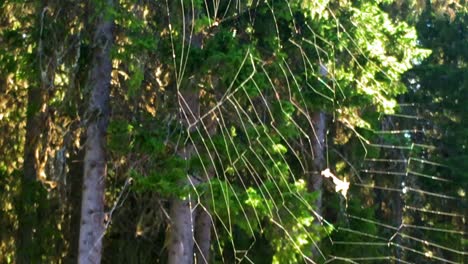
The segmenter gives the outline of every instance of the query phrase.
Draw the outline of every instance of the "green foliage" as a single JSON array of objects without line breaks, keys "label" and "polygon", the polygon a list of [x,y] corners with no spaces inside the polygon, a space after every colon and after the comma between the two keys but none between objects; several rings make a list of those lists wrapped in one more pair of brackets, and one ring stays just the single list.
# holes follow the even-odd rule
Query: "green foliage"
[{"label": "green foliage", "polygon": [[312,243],[327,234],[322,229],[313,224],[314,218],[310,213],[310,206],[317,197],[317,193],[307,193],[303,179],[280,187],[272,181],[267,181],[260,187],[250,187],[244,190],[236,188],[226,182],[215,179],[209,182],[213,197],[223,198],[223,202],[211,200],[211,207],[216,215],[225,223],[241,218],[250,219],[246,222],[240,221],[234,222],[236,228],[232,230],[225,230],[227,239],[238,236],[239,231],[235,231],[238,227],[247,238],[254,239],[261,232],[270,243],[274,252],[272,257],[274,263],[296,263],[301,261],[303,252],[308,248],[312,247]]},{"label": "green foliage", "polygon": [[134,127],[130,124],[125,121],[114,120],[109,124],[108,131],[109,136],[108,141],[108,145],[111,150],[118,152],[125,153],[133,146],[132,139],[132,132],[134,131]]},{"label": "green foliage", "polygon": [[162,164],[156,164],[159,168],[158,170],[153,172],[148,175],[143,175],[133,170],[129,172],[131,177],[137,180],[134,189],[138,191],[153,190],[158,190],[158,193],[165,197],[171,197],[175,196],[182,197],[186,196],[191,190],[190,186],[181,186],[181,183],[187,178],[186,165],[186,161],[177,157],[172,157],[163,160],[164,167]]},{"label": "green foliage", "polygon": [[[1,137],[0,186],[0,224],[15,229],[16,217],[27,210],[34,214],[35,207],[52,216],[34,224],[48,226],[37,235],[43,243],[37,249],[44,262],[57,262],[72,245],[71,217],[73,192],[66,182],[77,171],[69,171],[75,159],[56,165],[59,149],[67,159],[75,148],[82,147],[84,111],[88,95],[85,86],[95,45],[92,35],[97,17],[88,17],[84,10],[94,8],[115,22],[112,56],[112,118],[107,131],[109,166],[107,198],[110,203],[119,197],[121,183],[131,176],[135,181],[130,206],[122,202],[120,221],[130,215],[136,219],[150,218],[167,210],[167,199],[192,197],[210,212],[217,234],[211,250],[216,251],[213,262],[238,262],[240,250],[248,250],[246,257],[256,263],[300,263],[312,255],[313,242],[322,241],[325,253],[334,245],[325,245],[324,237],[330,235],[335,241],[364,239],[358,234],[351,234],[327,224],[319,225],[312,210],[322,209],[324,216],[332,215],[336,224],[371,236],[370,242],[380,242],[374,236],[382,232],[374,222],[345,221],[341,211],[375,221],[379,216],[376,193],[351,188],[346,202],[324,183],[322,208],[315,208],[319,194],[310,192],[314,128],[310,115],[319,111],[327,114],[327,165],[349,179],[354,170],[359,170],[363,158],[383,158],[386,154],[377,146],[370,146],[370,142],[383,142],[393,145],[411,145],[411,155],[445,162],[455,169],[451,172],[413,165],[412,171],[431,175],[450,174],[462,187],[446,190],[451,195],[458,195],[467,178],[466,151],[466,44],[465,32],[466,14],[443,20],[431,9],[422,14],[416,30],[411,25],[415,18],[397,19],[387,13],[391,1],[376,0],[340,1],[319,0],[275,1],[142,1],[130,0],[118,1],[115,8],[105,8],[104,0],[87,2],[53,1],[35,4],[22,1],[6,1],[0,5],[0,131]],[[394,113],[407,88],[400,80],[403,73],[411,95],[421,104],[429,105],[424,114],[435,118],[434,124],[427,124],[437,139],[422,144],[434,144],[443,149],[443,155],[411,143],[417,140],[411,137],[404,139],[392,134],[375,136],[387,114]],[[169,222],[162,215],[153,226],[140,230],[142,220],[114,227],[106,240],[109,256],[117,251],[128,261],[142,262],[157,258],[164,262],[164,253],[145,252],[144,257],[138,258],[138,246],[165,248],[163,231]],[[24,136],[28,117],[35,117],[46,126],[38,133],[34,156],[46,183],[21,187],[27,189],[14,207],[12,199],[21,191],[18,183],[25,145]],[[189,128],[182,112],[180,92],[197,96],[194,112],[204,118]],[[352,246],[333,246],[344,256],[387,255],[387,250],[376,249],[358,253]],[[1,232],[0,255],[11,259],[15,236]],[[419,180],[432,191],[445,190],[443,185],[430,180]],[[441,244],[455,237],[441,234],[435,238]],[[434,221],[434,227],[461,226]],[[201,182],[195,186],[186,183],[189,176]],[[48,181],[58,186],[44,192]],[[62,165],[70,175],[58,175]],[[27,99],[28,90],[38,96]],[[103,259],[114,263],[116,256]],[[137,247],[124,240],[130,237]],[[342,155],[350,160],[345,164]],[[431,205],[443,204],[435,200]]]}]

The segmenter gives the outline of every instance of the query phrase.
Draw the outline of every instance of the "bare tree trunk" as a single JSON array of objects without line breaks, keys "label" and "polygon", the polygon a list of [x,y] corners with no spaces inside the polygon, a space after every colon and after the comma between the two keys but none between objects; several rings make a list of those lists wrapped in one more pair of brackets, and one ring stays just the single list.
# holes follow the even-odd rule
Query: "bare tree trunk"
[{"label": "bare tree trunk", "polygon": [[[312,135],[313,161],[312,167],[313,171],[309,183],[309,191],[319,192],[316,202],[316,213],[321,215],[322,201],[322,177],[321,173],[325,168],[325,148],[326,126],[326,117],[325,113],[320,111],[312,112],[312,118],[311,116],[314,131],[314,135]],[[319,73],[322,78],[328,78],[329,73],[328,69],[324,64],[320,62],[319,65]]]},{"label": "bare tree trunk", "polygon": [[[170,212],[171,222],[170,227],[168,230],[169,243],[168,248],[168,263],[171,264],[187,263],[188,264],[193,263],[194,233],[194,215],[192,212],[192,207],[193,201],[189,198],[181,200],[177,197],[172,199]],[[181,108],[181,121],[187,128],[199,118],[200,108],[199,94],[196,90],[179,93],[179,104]],[[190,143],[178,152],[178,155],[187,160],[191,158],[194,153],[194,146]],[[197,184],[200,183],[190,175],[187,175],[188,179],[180,183],[183,185]],[[188,131],[192,132],[197,128],[193,127]],[[196,89],[195,86],[191,89]]]},{"label": "bare tree trunk", "polygon": [[[183,201],[175,197],[171,203],[170,215],[172,222],[168,231],[169,243],[168,250],[169,254],[168,259],[168,264],[193,263],[195,258],[197,264],[209,262],[210,249],[211,245],[211,228],[212,224],[211,217],[208,211],[208,207],[199,206],[195,209],[193,200],[187,199]],[[204,120],[199,120],[200,116],[200,91],[196,84],[192,81],[188,90],[179,92],[179,103],[182,113],[181,118],[183,123],[192,132],[198,128],[209,137],[216,133],[216,119],[208,117]],[[193,18],[197,16],[197,9],[192,12],[189,11],[185,13],[185,18],[186,24],[185,28],[186,42],[190,44],[192,48],[202,49],[202,45],[203,35],[200,33],[196,34],[192,34],[193,25],[191,25]],[[208,181],[215,174],[211,167],[207,172],[205,179],[197,179],[188,174],[189,179],[181,184],[190,185],[196,185],[204,181]],[[190,159],[195,152],[195,146],[189,144],[178,154],[186,159]],[[188,127],[196,122],[200,123],[192,127]]]},{"label": "bare tree trunk", "polygon": [[[44,77],[39,85],[37,80],[31,80],[31,84],[28,88],[27,95],[26,132],[24,144],[23,163],[22,173],[20,181],[19,196],[17,206],[18,228],[16,236],[16,263],[20,264],[25,263],[34,263],[40,261],[43,249],[40,242],[40,215],[43,208],[42,203],[46,202],[43,187],[40,182],[40,166],[44,156],[39,150],[41,143],[47,132],[47,126],[45,120],[47,110],[43,108],[45,102],[47,102],[46,83]],[[40,44],[43,36],[39,36],[39,42],[36,46],[36,51],[41,57],[43,52]],[[44,6],[44,2],[38,2],[37,12]],[[36,68],[31,68],[34,74],[39,74]],[[39,20],[42,21],[42,16],[38,15]]]},{"label": "bare tree trunk", "polygon": [[[208,263],[209,259],[211,242],[211,216],[207,210],[210,208],[199,206],[195,209],[193,199],[188,198],[182,201],[177,198],[173,199],[171,205],[170,215],[172,222],[169,229],[168,264],[189,263],[193,263],[195,257],[196,263]],[[207,136],[213,136],[216,132],[216,118],[206,117],[207,121],[199,120],[200,116],[200,92],[198,90],[181,92],[179,96],[184,125],[188,127],[196,122],[199,122],[198,127],[202,129]],[[195,186],[206,180],[207,182],[214,174],[214,169],[208,169],[206,177],[202,180],[188,175],[189,178],[181,184]],[[186,159],[190,159],[195,153],[195,147],[191,142],[181,150],[178,155]],[[191,132],[196,131],[197,125],[190,128]]]},{"label": "bare tree trunk", "polygon": [[39,250],[40,248],[36,241],[38,229],[38,212],[39,208],[38,203],[43,202],[40,198],[40,189],[42,187],[38,181],[38,165],[35,154],[38,147],[41,135],[44,129],[44,123],[41,117],[42,113],[39,110],[44,101],[44,96],[40,88],[32,87],[28,91],[28,107],[26,125],[26,132],[24,152],[23,173],[21,178],[20,193],[20,197],[18,205],[18,228],[16,246],[16,263],[32,263],[39,260],[40,254]]},{"label": "bare tree trunk", "polygon": [[211,241],[211,217],[209,213],[204,208],[200,207],[197,209],[197,213],[195,227],[195,240],[197,244],[195,248],[196,264],[204,264],[209,262]]},{"label": "bare tree trunk", "polygon": [[[195,249],[195,258],[197,264],[202,264],[209,263],[210,255],[211,242],[211,238],[212,218],[209,212],[209,206],[207,203],[206,205],[197,207],[196,212],[195,225],[195,229],[194,233],[196,246]],[[216,134],[217,130],[217,119],[214,114],[205,119],[200,121],[203,125],[206,135],[210,137]],[[214,165],[207,169],[206,176],[201,180],[206,182],[210,181],[214,176],[216,172]]]},{"label": "bare tree trunk", "polygon": [[104,234],[104,182],[106,174],[106,134],[110,113],[109,106],[110,86],[112,66],[110,52],[113,39],[113,22],[105,15],[113,5],[112,0],[107,0],[106,4],[102,9],[95,33],[94,38],[95,50],[93,56],[93,63],[89,78],[88,84],[91,91],[91,95],[87,112],[88,118],[85,148],[84,169],[84,174],[82,196],[81,219],[78,259],[78,263],[100,263],[101,259],[102,242],[102,238]]},{"label": "bare tree trunk", "polygon": [[78,259],[77,256],[79,245],[80,221],[80,212],[75,208],[81,208],[81,204],[82,192],[81,194],[82,184],[84,151],[77,149],[73,149],[73,146],[68,146],[72,149],[68,160],[69,173],[68,177],[69,185],[67,192],[67,207],[65,225],[66,230],[63,238],[66,240],[68,245],[67,252],[65,259],[65,263],[72,264],[77,263]]},{"label": "bare tree trunk", "polygon": [[[195,235],[194,233],[196,243],[195,252],[196,264],[202,264],[209,263],[211,242],[211,233],[212,221],[208,205],[203,206],[199,206],[196,211],[195,226]],[[208,170],[208,176],[206,180],[208,181],[212,178],[214,174],[214,170]]]},{"label": "bare tree trunk", "polygon": [[[318,192],[317,198],[315,202],[315,207],[314,209],[317,215],[314,215],[315,219],[315,224],[320,225],[322,220],[317,217],[321,217],[322,211],[322,177],[321,172],[326,168],[325,151],[326,123],[326,116],[324,112],[313,112],[311,117],[314,130],[314,135],[312,135],[313,158],[312,167],[312,173],[308,182],[308,190],[311,192]],[[316,245],[312,245],[312,253],[314,257],[318,255],[319,251]]]},{"label": "bare tree trunk", "polygon": [[322,199],[321,191],[322,187],[322,178],[321,171],[325,169],[326,166],[325,161],[325,148],[326,118],[324,112],[313,112],[312,115],[312,122],[314,126],[315,135],[313,135],[312,144],[314,157],[313,162],[313,170],[311,179],[310,184],[310,191],[320,192],[315,204],[317,213],[321,215]]},{"label": "bare tree trunk", "polygon": [[192,200],[190,199],[181,200],[178,198],[174,198],[171,203],[170,216],[172,222],[170,226],[169,241],[168,250],[169,254],[168,259],[168,264],[179,264],[183,263],[189,264],[193,263],[193,249],[194,245],[193,230],[194,225],[193,222],[194,214],[192,214]]},{"label": "bare tree trunk", "polygon": [[[193,263],[194,255],[197,264],[208,263],[211,243],[211,217],[207,211],[200,207],[199,207],[194,211],[192,199],[181,200],[177,198],[172,200],[170,214],[172,221],[169,236],[169,256],[168,263],[172,264],[181,263]],[[193,184],[197,184],[200,182],[192,177],[191,180]],[[196,240],[197,246],[194,245]]]}]

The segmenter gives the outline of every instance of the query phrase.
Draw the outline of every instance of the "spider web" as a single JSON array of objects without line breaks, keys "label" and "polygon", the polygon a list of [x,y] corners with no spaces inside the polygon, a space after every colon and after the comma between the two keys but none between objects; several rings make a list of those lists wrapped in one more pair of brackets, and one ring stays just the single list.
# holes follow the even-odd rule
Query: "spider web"
[{"label": "spider web", "polygon": [[[226,90],[216,97],[216,103],[198,113],[191,110],[190,103],[183,94],[183,86],[192,78],[185,68],[192,58],[190,51],[196,37],[193,27],[181,29],[183,36],[172,40],[173,58],[179,101],[179,110],[187,131],[181,135],[181,146],[192,146],[202,168],[202,175],[187,178],[194,188],[190,198],[192,211],[200,208],[209,214],[212,227],[213,260],[224,262],[254,263],[255,243],[263,243],[266,230],[274,230],[281,241],[275,241],[276,251],[295,250],[301,257],[290,262],[358,263],[365,262],[378,263],[382,261],[408,263],[434,262],[463,263],[467,254],[462,243],[467,233],[461,228],[465,222],[464,213],[447,210],[447,204],[457,203],[452,208],[462,208],[463,199],[455,192],[457,184],[445,166],[433,160],[437,155],[437,149],[430,145],[429,121],[418,114],[422,106],[411,104],[400,104],[397,114],[382,114],[380,118],[381,128],[365,135],[349,123],[345,125],[364,152],[363,157],[351,161],[340,151],[328,146],[328,136],[325,148],[327,156],[340,160],[347,169],[340,170],[328,163],[324,173],[323,197],[334,197],[340,201],[340,207],[332,220],[315,207],[314,199],[307,196],[306,183],[313,157],[313,139],[318,135],[311,115],[315,110],[307,106],[305,98],[292,98],[291,93],[312,94],[334,104],[336,109],[341,107],[336,99],[341,92],[338,82],[332,78],[315,77],[322,68],[313,65],[314,57],[319,57],[318,65],[327,65],[333,60],[320,45],[328,40],[317,41],[320,36],[312,32],[317,38],[293,43],[302,57],[308,78],[314,78],[326,88],[325,92],[308,83],[308,87],[300,87],[290,62],[283,60],[276,65],[284,75],[278,76],[265,64],[260,63],[255,54],[248,49],[237,66],[237,73]],[[224,14],[218,8],[221,2],[213,1],[214,10],[206,9],[213,25],[230,19],[227,9],[236,9],[239,14],[245,12],[247,8],[241,1],[230,1]],[[184,13],[182,25],[194,25],[193,0],[188,7],[182,0],[178,10],[172,10],[166,2],[170,27],[174,18],[172,12]],[[281,114],[287,117],[297,136],[292,140],[278,126]],[[360,210],[351,210],[351,203],[363,203],[362,208],[378,208],[378,214],[372,217]],[[243,232],[252,238],[247,244],[235,238],[241,223]],[[266,76],[269,89],[260,88],[256,79],[258,75]],[[290,92],[281,92],[274,81],[279,77],[287,87],[280,88]],[[357,45],[343,26],[337,25],[344,31],[342,37]],[[297,207],[306,208],[310,215],[306,216],[298,212]],[[292,116],[288,109],[292,105],[298,112]],[[361,227],[370,225],[375,229],[371,233]],[[332,124],[339,124],[331,110]],[[269,6],[274,20],[276,11],[273,6]],[[232,256],[226,256],[226,248],[232,249]],[[446,169],[447,175],[440,175],[440,171]],[[175,48],[176,44],[182,45],[181,51]],[[306,54],[312,48],[316,54]],[[280,26],[276,26],[278,37]],[[255,24],[255,17],[250,18]]]},{"label": "spider web", "polygon": [[[379,255],[370,256],[332,256],[332,260],[346,260],[352,262],[356,262],[386,260],[404,263],[419,263],[423,262],[448,263],[463,263],[467,256],[462,242],[467,232],[462,228],[465,215],[459,211],[447,210],[449,204],[455,204],[455,208],[463,207],[463,199],[453,191],[456,189],[456,182],[448,167],[430,159],[437,157],[437,150],[434,146],[426,144],[427,139],[431,138],[430,133],[426,132],[430,126],[430,122],[418,114],[412,115],[406,114],[422,112],[421,107],[413,104],[401,104],[401,113],[385,117],[382,131],[374,131],[378,135],[392,135],[376,143],[366,142],[368,148],[381,148],[381,157],[365,157],[362,163],[360,173],[360,179],[351,185],[358,191],[362,193],[368,189],[390,195],[391,199],[380,203],[399,203],[399,205],[390,205],[389,210],[394,210],[394,222],[372,220],[347,211],[346,216],[348,221],[347,226],[337,227],[338,231],[358,234],[357,239],[346,241],[335,240],[330,242],[334,245],[343,245],[354,248],[356,253],[369,251],[369,247],[380,248]],[[359,231],[350,227],[362,225],[370,223],[378,227],[378,232],[372,234]],[[452,224],[457,222],[461,224],[458,229]],[[438,189],[443,191],[434,193],[434,185]],[[402,125],[412,129],[401,129]],[[441,171],[446,172],[441,175]]]}]

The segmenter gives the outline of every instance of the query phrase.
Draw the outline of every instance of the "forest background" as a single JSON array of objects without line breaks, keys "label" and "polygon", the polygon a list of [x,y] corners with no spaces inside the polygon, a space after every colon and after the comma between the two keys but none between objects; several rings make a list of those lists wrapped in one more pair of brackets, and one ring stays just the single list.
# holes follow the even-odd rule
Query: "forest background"
[{"label": "forest background", "polygon": [[0,6],[0,263],[464,263],[468,262],[466,225],[468,172],[468,9],[466,1],[318,0],[314,1],[214,0],[93,0],[89,1],[51,0],[32,1],[4,0]]}]

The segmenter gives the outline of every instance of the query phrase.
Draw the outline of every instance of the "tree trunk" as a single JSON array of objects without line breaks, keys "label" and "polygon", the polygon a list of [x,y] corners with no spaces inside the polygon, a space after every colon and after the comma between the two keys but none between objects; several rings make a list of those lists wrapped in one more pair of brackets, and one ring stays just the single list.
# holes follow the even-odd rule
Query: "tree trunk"
[{"label": "tree trunk", "polygon": [[[196,213],[195,224],[195,235],[194,233],[196,243],[195,252],[196,264],[205,264],[209,263],[210,252],[211,242],[211,231],[212,223],[211,216],[208,210],[210,209],[207,205],[197,207]],[[213,176],[214,172],[210,170],[207,180]]]},{"label": "tree trunk", "polygon": [[42,187],[38,181],[38,171],[36,155],[36,151],[38,147],[40,139],[44,129],[44,123],[41,119],[42,114],[40,108],[44,100],[41,88],[31,87],[28,91],[28,107],[26,125],[26,132],[24,152],[23,173],[21,178],[19,199],[18,204],[18,227],[16,249],[16,263],[20,264],[25,263],[33,263],[40,260],[40,245],[35,241],[37,236],[38,210],[38,203],[42,202],[40,188]]},{"label": "tree trunk", "polygon": [[193,225],[192,203],[191,199],[180,200],[179,198],[174,198],[171,204],[170,215],[172,223],[170,224],[168,252],[168,264],[189,264],[193,263],[193,248],[194,244],[193,233]]},{"label": "tree trunk", "polygon": [[[321,216],[322,200],[322,177],[321,173],[325,168],[325,148],[326,126],[326,117],[325,113],[320,111],[318,113],[317,111],[312,113],[312,121],[314,132],[312,136],[313,160],[312,169],[313,169],[310,181],[309,182],[309,191],[319,192],[315,205],[316,207],[316,213]],[[320,62],[319,65],[319,73],[322,78],[328,78],[329,72],[327,66]]]},{"label": "tree trunk", "polygon": [[[192,207],[193,201],[189,198],[181,200],[177,197],[172,199],[170,212],[171,222],[168,235],[169,239],[168,252],[168,263],[171,264],[187,263],[188,264],[193,263],[194,233],[194,214],[192,212]],[[179,104],[181,108],[181,121],[187,128],[199,118],[200,108],[199,95],[197,91],[188,91],[179,93]],[[195,151],[194,146],[190,143],[178,152],[178,155],[187,160],[191,158]],[[181,183],[182,185],[199,184],[192,176],[188,175],[189,178]],[[189,132],[193,132],[196,128],[192,127]],[[195,86],[191,89],[196,89]]]},{"label": "tree trunk", "polygon": [[[48,101],[44,85],[47,84],[38,82],[31,78],[27,93],[26,133],[24,143],[23,166],[22,174],[20,180],[19,197],[17,201],[17,206],[18,228],[16,236],[16,263],[20,264],[25,263],[36,263],[41,261],[43,245],[38,241],[40,237],[40,212],[43,208],[40,204],[46,202],[45,192],[39,180],[40,163],[43,159],[43,154],[38,151],[42,139],[46,130],[45,114],[47,110],[43,109],[43,104]],[[39,75],[38,68],[30,68],[34,77]],[[41,47],[37,43],[36,48],[38,53],[42,53]],[[43,7],[44,3],[39,1],[37,11]],[[37,17],[41,20],[41,14]],[[32,66],[35,63],[29,62]]]},{"label": "tree trunk", "polygon": [[73,146],[69,146],[72,150],[69,159],[67,159],[69,170],[68,176],[69,188],[67,191],[67,200],[68,204],[65,219],[65,226],[66,230],[63,238],[66,240],[68,245],[66,258],[64,263],[71,264],[77,263],[77,256],[79,245],[80,221],[80,212],[75,208],[81,208],[81,201],[82,195],[81,191],[82,187],[83,165],[84,151],[79,149],[73,149]]},{"label": "tree trunk", "polygon": [[[196,246],[195,249],[195,258],[197,264],[202,264],[209,263],[210,256],[211,238],[212,219],[208,209],[210,209],[208,204],[198,206],[196,210],[195,227],[194,234]],[[217,130],[217,120],[214,115],[213,115],[206,118],[206,121],[202,120],[204,131],[210,137],[216,134]],[[213,165],[210,169],[209,167],[206,173],[206,177],[201,180],[208,182],[216,174],[216,170]]]},{"label": "tree trunk", "polygon": [[[168,263],[172,264],[185,263],[193,263],[195,257],[196,263],[208,263],[209,259],[211,242],[211,217],[207,208],[200,205],[195,209],[194,206],[194,201],[189,198],[183,201],[177,198],[172,200],[170,214],[172,222],[170,226],[169,233]],[[181,107],[182,117],[182,123],[187,127],[199,121],[198,126],[194,126],[190,128],[190,132],[196,131],[197,127],[203,130],[202,133],[206,133],[207,137],[215,134],[217,129],[216,124],[216,119],[212,117],[206,117],[207,121],[199,120],[200,116],[200,93],[193,82],[190,86],[196,90],[183,91],[179,93],[179,102]],[[188,174],[190,178],[183,182],[184,185],[197,185],[205,180],[208,181],[214,174],[214,168],[209,168],[206,176],[203,180],[197,179]],[[195,148],[191,142],[177,154],[187,160],[191,158],[195,153]]]},{"label": "tree trunk", "polygon": [[93,64],[90,73],[88,85],[91,92],[87,114],[88,118],[87,123],[85,150],[81,214],[81,223],[79,241],[78,263],[100,263],[101,259],[102,240],[104,233],[104,184],[106,173],[106,134],[110,112],[109,107],[110,87],[112,64],[110,53],[113,37],[113,23],[106,14],[113,5],[112,0],[107,1],[101,12],[94,36],[94,44],[96,45],[93,56]]},{"label": "tree trunk", "polygon": [[320,192],[315,204],[317,213],[321,215],[322,199],[321,195],[322,183],[322,177],[321,172],[326,168],[325,159],[325,148],[326,118],[324,112],[313,112],[312,115],[312,122],[314,126],[314,133],[312,141],[313,153],[314,154],[312,167],[313,169],[311,177],[309,183],[309,191]]},{"label": "tree trunk", "polygon": [[[326,168],[325,151],[326,123],[326,116],[324,112],[312,112],[312,122],[314,131],[314,135],[312,135],[313,159],[312,166],[312,172],[310,178],[308,182],[308,190],[311,192],[318,192],[317,198],[315,202],[315,208],[314,221],[316,225],[320,225],[322,220],[318,217],[322,217],[322,177],[321,172]],[[312,253],[314,257],[319,255],[319,251],[316,245],[312,245]]]},{"label": "tree trunk", "polygon": [[[196,209],[193,208],[194,204],[193,200],[187,199],[183,201],[177,198],[172,200],[170,214],[172,222],[169,229],[168,264],[191,263],[195,260],[197,264],[204,263],[208,263],[209,259],[211,242],[211,217],[206,206],[204,207],[199,205]],[[199,88],[193,80],[189,84],[188,89],[179,92],[178,97],[181,110],[181,122],[192,132],[198,128],[209,137],[216,133],[216,119],[208,117],[204,120],[200,120],[200,93]],[[203,33],[192,34],[193,25],[191,24],[194,17],[197,17],[197,10],[185,12],[185,19],[186,23],[185,28],[186,42],[194,48],[202,49]],[[182,184],[186,185],[190,184],[197,185],[203,181],[208,180],[214,175],[214,171],[210,167],[204,180],[200,180],[188,175],[191,178]],[[190,159],[195,152],[193,144],[189,144],[178,154],[186,159]],[[190,124],[194,124],[195,122],[199,122],[199,124],[189,128]]]}]

